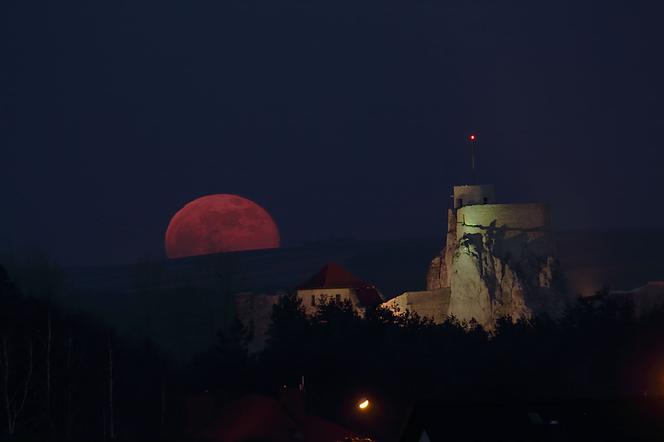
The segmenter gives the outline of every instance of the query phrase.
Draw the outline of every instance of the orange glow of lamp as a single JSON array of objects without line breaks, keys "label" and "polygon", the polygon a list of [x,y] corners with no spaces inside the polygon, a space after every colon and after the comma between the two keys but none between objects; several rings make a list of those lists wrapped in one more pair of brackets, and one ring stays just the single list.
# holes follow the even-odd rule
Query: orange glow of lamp
[{"label": "orange glow of lamp", "polygon": [[359,409],[364,411],[368,409],[370,404],[369,400],[367,399],[365,399],[357,404]]}]

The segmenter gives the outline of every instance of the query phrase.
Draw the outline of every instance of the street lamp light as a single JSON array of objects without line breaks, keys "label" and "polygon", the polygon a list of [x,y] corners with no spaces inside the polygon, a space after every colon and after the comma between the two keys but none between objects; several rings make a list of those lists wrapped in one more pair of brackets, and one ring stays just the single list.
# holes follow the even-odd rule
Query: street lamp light
[{"label": "street lamp light", "polygon": [[360,410],[365,411],[369,408],[370,402],[368,399],[363,399],[363,400],[359,402],[357,406]]}]

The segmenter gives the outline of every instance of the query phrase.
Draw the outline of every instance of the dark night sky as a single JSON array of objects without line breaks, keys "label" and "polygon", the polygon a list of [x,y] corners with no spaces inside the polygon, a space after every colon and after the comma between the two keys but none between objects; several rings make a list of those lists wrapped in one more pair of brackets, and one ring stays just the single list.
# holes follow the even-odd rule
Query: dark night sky
[{"label": "dark night sky", "polygon": [[176,1],[152,0],[30,2],[9,0],[0,5],[0,150],[0,247],[39,247],[64,264],[126,262],[163,255],[163,236],[170,216],[189,200],[210,193],[236,193],[257,201],[275,217],[286,245],[327,238],[401,239],[443,236],[451,184],[468,181],[468,164],[465,138],[471,130],[480,134],[480,181],[495,183],[501,201],[544,201],[552,204],[558,229],[648,229],[664,227],[661,131],[664,127],[664,3],[655,1],[409,1]]}]

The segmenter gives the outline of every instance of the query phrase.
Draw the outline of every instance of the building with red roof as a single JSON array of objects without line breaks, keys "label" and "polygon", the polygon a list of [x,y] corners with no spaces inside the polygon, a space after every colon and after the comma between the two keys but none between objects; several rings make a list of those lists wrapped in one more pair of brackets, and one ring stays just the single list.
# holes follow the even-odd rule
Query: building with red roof
[{"label": "building with red roof", "polygon": [[302,300],[302,304],[308,314],[314,314],[321,303],[333,301],[338,302],[350,301],[357,310],[362,313],[368,308],[378,306],[383,302],[383,298],[375,286],[361,280],[337,263],[328,263],[322,268],[305,283],[297,287],[297,296]]},{"label": "building with red roof", "polygon": [[294,441],[303,442],[341,442],[345,440],[350,440],[357,437],[353,432],[335,423],[317,416],[307,413],[304,402],[304,392],[296,389],[284,388],[279,399],[257,394],[248,395],[230,403],[219,412],[206,427],[204,431],[195,434],[196,438],[202,440],[232,442],[261,441],[288,442]]}]

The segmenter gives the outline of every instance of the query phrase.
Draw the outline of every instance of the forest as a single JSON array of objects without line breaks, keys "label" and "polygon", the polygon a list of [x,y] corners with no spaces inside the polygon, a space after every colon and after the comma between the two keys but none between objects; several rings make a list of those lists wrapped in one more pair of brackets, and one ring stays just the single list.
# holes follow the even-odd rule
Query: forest
[{"label": "forest", "polygon": [[[256,392],[274,397],[282,386],[306,382],[307,408],[334,421],[343,421],[344,403],[359,394],[370,394],[386,403],[412,403],[441,400],[448,402],[521,401],[566,398],[623,398],[661,395],[664,385],[664,311],[658,310],[637,319],[630,304],[603,291],[592,297],[580,298],[559,318],[540,317],[516,321],[504,317],[493,330],[486,331],[476,324],[460,322],[452,318],[439,326],[417,315],[378,308],[359,315],[349,303],[325,302],[314,316],[306,316],[296,296],[286,296],[274,307],[267,345],[260,353],[248,354],[247,347],[253,331],[236,320],[230,328],[218,330],[214,345],[185,363],[173,361],[160,350],[158,343],[131,339],[116,332],[108,323],[88,313],[64,311],[48,297],[26,296],[0,266],[0,432],[5,439],[34,440],[167,440],[196,439],[219,410],[241,396]],[[202,394],[214,405],[205,415],[194,407]]]}]

